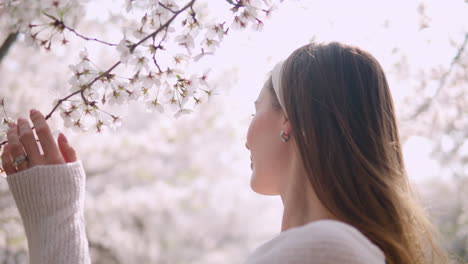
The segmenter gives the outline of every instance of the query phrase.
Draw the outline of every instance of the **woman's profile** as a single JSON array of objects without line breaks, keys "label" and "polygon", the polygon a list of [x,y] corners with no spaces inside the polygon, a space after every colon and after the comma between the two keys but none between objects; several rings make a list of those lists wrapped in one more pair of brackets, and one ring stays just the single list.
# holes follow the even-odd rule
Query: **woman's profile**
[{"label": "woman's profile", "polygon": [[[312,43],[298,48],[285,60],[276,64],[255,101],[256,112],[248,129],[246,147],[250,150],[252,163],[251,187],[257,193],[267,195],[280,195],[284,206],[281,233],[246,256],[246,264],[312,263],[317,264],[346,263],[354,264],[447,263],[448,259],[439,245],[436,231],[412,192],[405,170],[392,97],[384,72],[375,57],[360,48],[335,42],[322,44]],[[85,172],[76,153],[63,134],[59,136],[56,144],[43,115],[39,111],[31,110],[31,118],[44,153],[40,152],[30,125],[26,118],[18,119],[18,124],[11,124],[8,133],[8,143],[2,155],[2,165],[7,174],[8,183],[21,215],[28,240],[30,263],[91,263],[83,216]]]}]

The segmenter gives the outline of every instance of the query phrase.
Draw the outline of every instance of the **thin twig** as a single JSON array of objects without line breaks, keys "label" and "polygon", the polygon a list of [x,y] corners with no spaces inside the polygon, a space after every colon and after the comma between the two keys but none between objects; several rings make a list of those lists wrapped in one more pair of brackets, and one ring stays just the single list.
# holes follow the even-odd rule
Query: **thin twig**
[{"label": "thin twig", "polygon": [[132,53],[133,51],[136,47],[150,38],[157,35],[160,31],[169,26],[176,17],[181,13],[194,4],[196,0],[191,0],[188,4],[174,14],[165,24],[160,27],[155,31],[141,40],[135,44],[131,46],[130,50],[131,50]]},{"label": "thin twig", "polygon": [[178,12],[171,9],[165,5],[163,3],[159,2],[159,5],[163,7],[165,9],[173,13],[174,14],[176,14]]},{"label": "thin twig", "polygon": [[91,38],[84,36],[80,34],[74,29],[64,24],[63,21],[60,20],[51,15],[47,14],[48,13],[43,12],[44,15],[50,18],[60,25],[62,27],[70,31],[80,38],[90,41],[94,41],[111,46],[117,46],[118,44],[111,43],[97,39],[98,38]]},{"label": "thin twig", "polygon": [[169,29],[165,28],[164,34],[162,38],[157,46],[155,44],[155,36],[151,39],[153,39],[153,44],[154,52],[152,58],[155,65],[158,69],[160,74],[161,73],[163,72],[160,67],[160,66],[157,62],[156,58],[156,54],[158,49],[164,49],[162,45],[161,47],[162,42],[166,39],[168,31],[168,30]]}]

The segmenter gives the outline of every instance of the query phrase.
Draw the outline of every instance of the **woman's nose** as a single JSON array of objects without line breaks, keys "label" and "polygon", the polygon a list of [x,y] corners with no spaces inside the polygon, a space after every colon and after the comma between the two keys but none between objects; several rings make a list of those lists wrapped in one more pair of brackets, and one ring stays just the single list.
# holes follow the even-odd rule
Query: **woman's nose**
[{"label": "woman's nose", "polygon": [[250,148],[248,146],[247,141],[245,145],[248,150],[250,150]]}]

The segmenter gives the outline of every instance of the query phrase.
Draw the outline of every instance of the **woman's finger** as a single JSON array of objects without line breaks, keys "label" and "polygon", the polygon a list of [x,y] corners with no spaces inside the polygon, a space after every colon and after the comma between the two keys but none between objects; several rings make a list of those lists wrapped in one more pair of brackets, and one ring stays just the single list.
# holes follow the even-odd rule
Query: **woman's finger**
[{"label": "woman's finger", "polygon": [[13,166],[12,159],[8,144],[7,143],[4,147],[1,157],[2,159],[2,167],[6,174],[9,175],[17,172],[15,167]]},{"label": "woman's finger", "polygon": [[41,155],[35,138],[34,133],[29,124],[28,120],[19,117],[18,122],[19,134],[19,138],[26,152],[27,157],[28,155],[29,166],[32,167],[36,165],[45,164],[42,155]]},{"label": "woman's finger", "polygon": [[45,163],[48,164],[61,164],[65,163],[63,158],[54,139],[50,129],[43,115],[38,111],[33,109],[30,113],[31,119],[35,127],[36,133],[39,139],[42,149],[44,153]]},{"label": "woman's finger", "polygon": [[[18,128],[16,124],[14,123],[9,123],[10,128],[9,129],[7,133],[7,137],[10,151],[13,160],[22,156],[26,156],[26,154],[23,149],[23,147],[19,139],[18,132]],[[28,168],[28,160],[26,159],[19,163],[17,167],[19,172]],[[15,166],[16,167],[14,163],[13,166]]]},{"label": "woman's finger", "polygon": [[69,144],[67,139],[63,133],[60,133],[57,140],[59,148],[65,160],[65,162],[73,162],[77,161],[77,157],[76,152]]}]

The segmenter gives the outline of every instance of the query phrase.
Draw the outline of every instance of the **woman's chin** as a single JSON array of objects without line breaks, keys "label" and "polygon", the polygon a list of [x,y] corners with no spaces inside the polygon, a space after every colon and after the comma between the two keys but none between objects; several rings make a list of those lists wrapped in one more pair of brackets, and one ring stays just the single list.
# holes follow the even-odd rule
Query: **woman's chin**
[{"label": "woman's chin", "polygon": [[255,175],[255,171],[253,169],[252,172],[250,183],[251,189],[255,192],[261,194],[259,191],[260,189],[257,183]]},{"label": "woman's chin", "polygon": [[250,183],[251,189],[255,192],[262,195],[267,195],[269,196],[278,195],[278,193],[274,191],[273,191],[264,184],[259,183],[259,182],[255,175],[255,171],[253,171]]}]

